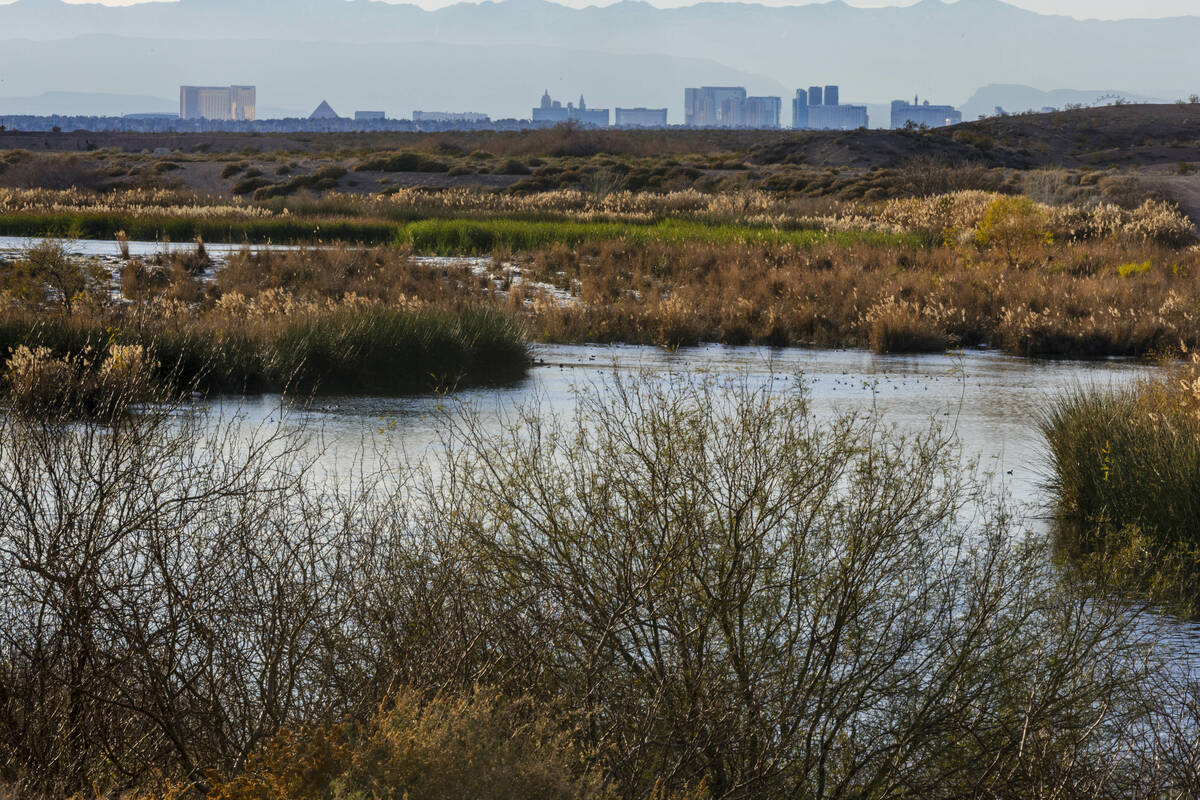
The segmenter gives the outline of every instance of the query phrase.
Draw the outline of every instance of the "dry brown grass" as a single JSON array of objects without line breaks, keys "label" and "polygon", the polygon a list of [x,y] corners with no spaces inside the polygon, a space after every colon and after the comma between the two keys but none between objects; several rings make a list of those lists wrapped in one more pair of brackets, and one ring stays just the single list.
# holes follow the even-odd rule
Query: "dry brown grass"
[{"label": "dry brown grass", "polygon": [[[560,247],[540,253],[529,261],[530,278],[573,288],[580,301],[573,308],[534,299],[534,320],[538,336],[549,341],[617,341],[672,344],[713,342],[875,347],[880,350],[929,349],[940,341],[950,346],[989,345],[1023,355],[1137,355],[1200,339],[1200,251],[1107,242],[1027,246],[1013,256],[971,246],[939,248],[817,246],[806,250],[741,247],[600,245],[572,251]],[[1120,266],[1132,260],[1152,264],[1148,271],[1122,276]]]}]

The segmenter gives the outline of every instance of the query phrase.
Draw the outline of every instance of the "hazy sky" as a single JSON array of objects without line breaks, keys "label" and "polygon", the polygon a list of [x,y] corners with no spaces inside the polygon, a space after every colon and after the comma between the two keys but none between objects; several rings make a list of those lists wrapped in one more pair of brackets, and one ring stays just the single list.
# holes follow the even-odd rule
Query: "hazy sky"
[{"label": "hazy sky", "polygon": [[[1156,17],[1190,15],[1200,15],[1200,0],[1006,0],[1011,4],[1041,13],[1063,14],[1083,18],[1111,19],[1137,17]],[[850,5],[867,6],[910,5],[916,0],[850,0]],[[407,0],[427,8],[435,8],[451,4],[457,0]],[[611,0],[556,0],[564,4],[575,6],[607,4]],[[671,7],[690,4],[696,0],[650,0],[653,4],[662,7]],[[767,5],[788,5],[801,4],[793,0],[757,0]],[[109,5],[126,5],[139,0],[102,0]],[[89,0],[66,0],[71,3]]]}]

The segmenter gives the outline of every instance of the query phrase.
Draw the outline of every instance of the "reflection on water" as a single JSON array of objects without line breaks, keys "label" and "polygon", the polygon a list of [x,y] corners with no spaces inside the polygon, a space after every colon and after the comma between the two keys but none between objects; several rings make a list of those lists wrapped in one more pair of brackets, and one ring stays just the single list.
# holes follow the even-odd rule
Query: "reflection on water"
[{"label": "reflection on water", "polygon": [[[546,346],[534,350],[538,362],[525,381],[505,389],[472,389],[455,395],[492,424],[498,424],[499,416],[525,402],[536,401],[555,411],[571,410],[573,386],[595,385],[612,372],[702,371],[716,377],[738,377],[756,382],[780,375],[800,376],[810,394],[814,411],[821,416],[852,409],[879,415],[884,422],[911,429],[924,428],[934,419],[954,429],[968,457],[978,457],[983,468],[1000,476],[1016,500],[1035,505],[1043,500],[1039,487],[1045,476],[1040,440],[1032,419],[1040,402],[1061,388],[1084,383],[1116,384],[1145,374],[1146,367],[1129,361],[1034,361],[990,352],[913,356],[879,356],[863,351],[782,349],[709,346],[668,351],[648,346]],[[358,448],[364,437],[382,437],[414,454],[437,442],[443,397],[321,397],[306,408],[291,408],[288,421],[320,428],[333,451]],[[258,398],[227,398],[216,403],[227,414],[238,408],[255,420],[273,416],[280,407],[277,395]]]},{"label": "reflection on water", "polygon": [[[1146,374],[1148,367],[1128,360],[1078,361],[1037,361],[990,352],[972,351],[959,354],[881,357],[865,351],[784,349],[708,346],[668,351],[650,346],[552,346],[536,348],[537,364],[523,382],[505,389],[472,389],[455,395],[490,426],[498,426],[502,417],[524,403],[535,402],[555,412],[571,411],[574,387],[600,387],[612,373],[701,371],[712,376],[764,381],[776,376],[799,376],[810,393],[813,410],[820,416],[851,410],[874,414],[901,429],[921,430],[935,420],[953,428],[967,458],[978,458],[980,467],[996,476],[1005,491],[1041,526],[1048,505],[1042,485],[1047,476],[1034,417],[1040,404],[1059,390],[1082,384],[1116,385]],[[438,445],[446,398],[322,397],[305,407],[289,407],[283,417],[287,425],[307,425],[322,432],[323,458],[333,461],[358,457],[365,441],[419,457]],[[1175,668],[1189,672],[1200,668],[1200,625],[1144,614],[1145,633],[1154,638]],[[280,397],[267,396],[256,398],[229,398],[218,401],[213,411],[245,414],[249,423],[279,419]]]},{"label": "reflection on water", "polygon": [[[75,255],[117,260],[121,253],[118,243],[114,240],[55,239],[63,244],[67,252]],[[144,258],[165,252],[190,252],[196,248],[195,242],[155,242],[130,240],[126,243],[131,256]],[[247,247],[252,250],[290,250],[296,247],[284,245],[254,245],[209,243],[205,242],[205,249],[214,260],[220,260]],[[37,238],[0,236],[0,256],[18,256],[39,242]]]}]

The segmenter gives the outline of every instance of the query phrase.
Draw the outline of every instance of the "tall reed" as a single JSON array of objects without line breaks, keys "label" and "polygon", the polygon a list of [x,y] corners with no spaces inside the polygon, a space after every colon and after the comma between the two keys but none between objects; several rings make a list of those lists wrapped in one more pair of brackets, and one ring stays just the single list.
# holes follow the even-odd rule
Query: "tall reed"
[{"label": "tall reed", "polygon": [[1041,414],[1040,427],[1050,450],[1051,482],[1060,515],[1060,540],[1067,554],[1078,558],[1091,575],[1156,601],[1168,602],[1190,612],[1200,611],[1200,362],[1193,361],[1191,371],[1173,367],[1171,376],[1147,379],[1126,387],[1078,387],[1061,394]]}]

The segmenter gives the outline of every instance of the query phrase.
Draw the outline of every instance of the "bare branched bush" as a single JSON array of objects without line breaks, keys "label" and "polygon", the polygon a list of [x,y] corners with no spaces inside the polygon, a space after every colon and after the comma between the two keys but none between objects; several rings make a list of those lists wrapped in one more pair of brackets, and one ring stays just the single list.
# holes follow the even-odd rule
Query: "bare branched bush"
[{"label": "bare branched bush", "polygon": [[392,452],[373,450],[340,471],[325,471],[318,439],[174,405],[153,406],[95,424],[55,424],[10,414],[0,419],[0,778],[25,797],[133,790],[235,797],[426,796],[877,798],[1026,798],[1183,797],[1194,752],[1186,691],[1171,689],[1146,648],[1151,635],[1134,612],[1062,578],[1040,539],[1025,533],[937,428],[903,437],[865,416],[819,422],[795,387],[677,378],[619,378],[581,392],[568,416],[525,408],[494,431],[468,409],[448,412],[445,442],[415,476]]},{"label": "bare branched bush", "polygon": [[436,520],[467,542],[471,558],[486,564],[487,588],[521,619],[527,638],[548,643],[539,683],[589,710],[591,746],[612,754],[611,768],[627,797],[643,796],[658,785],[705,783],[715,797],[1097,797],[1142,765],[1117,745],[1138,707],[1132,698],[1139,662],[1126,613],[1075,593],[1057,578],[1044,549],[1024,539],[1004,512],[993,513],[948,442],[935,433],[904,440],[853,416],[826,426],[813,422],[802,395],[685,381],[664,385],[618,381],[604,394],[582,396],[577,416],[554,424],[526,414],[522,427],[497,440],[469,421],[457,434],[460,447],[436,496]]}]

